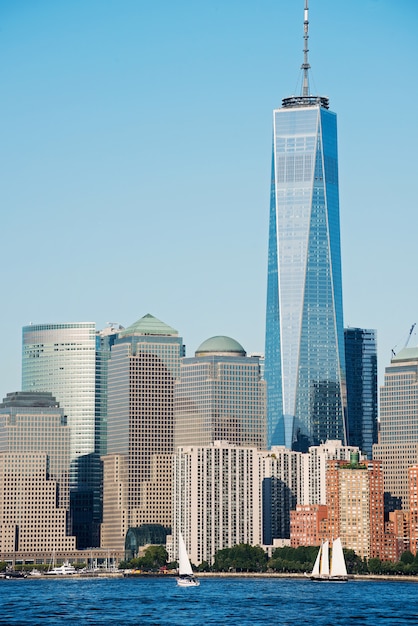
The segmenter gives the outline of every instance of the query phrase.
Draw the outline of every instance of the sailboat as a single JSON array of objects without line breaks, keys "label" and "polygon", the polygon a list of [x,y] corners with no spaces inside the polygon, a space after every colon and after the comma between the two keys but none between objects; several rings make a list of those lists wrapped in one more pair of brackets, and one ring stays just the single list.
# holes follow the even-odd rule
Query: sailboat
[{"label": "sailboat", "polygon": [[200,581],[194,576],[193,572],[187,552],[184,540],[182,535],[180,531],[179,536],[179,575],[177,578],[177,585],[185,587],[196,587],[200,585]]},{"label": "sailboat", "polygon": [[308,575],[311,580],[318,581],[342,582],[348,580],[346,565],[342,546],[341,539],[337,537],[332,543],[331,563],[329,557],[329,542],[325,541],[321,546],[315,561],[312,572]]}]

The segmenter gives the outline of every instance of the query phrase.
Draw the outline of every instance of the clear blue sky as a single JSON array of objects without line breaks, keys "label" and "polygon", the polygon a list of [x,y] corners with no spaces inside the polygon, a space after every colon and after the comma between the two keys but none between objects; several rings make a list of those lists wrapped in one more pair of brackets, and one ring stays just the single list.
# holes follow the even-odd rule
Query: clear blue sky
[{"label": "clear blue sky", "polygon": [[[99,329],[111,321],[127,326],[149,312],[177,329],[186,343],[188,356],[208,337],[226,333],[242,343],[248,352],[264,352],[265,306],[272,114],[284,96],[300,93],[304,0],[70,0],[0,0],[0,114],[1,293],[0,397],[20,389],[21,327],[31,322],[95,321]],[[417,47],[418,7],[417,0],[310,0],[310,34],[311,92],[330,97],[331,109],[338,114],[341,222],[345,325],[378,329],[380,373],[389,362],[392,348],[400,349],[418,315],[417,263],[418,197]]]}]

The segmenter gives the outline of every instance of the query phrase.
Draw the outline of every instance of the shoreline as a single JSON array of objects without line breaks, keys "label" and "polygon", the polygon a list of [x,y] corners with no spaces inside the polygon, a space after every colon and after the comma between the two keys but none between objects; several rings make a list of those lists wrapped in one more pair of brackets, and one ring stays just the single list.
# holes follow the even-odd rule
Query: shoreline
[{"label": "shoreline", "polygon": [[[269,573],[265,572],[239,572],[235,573],[231,572],[203,572],[201,573],[196,573],[197,578],[211,577],[262,578],[284,578],[307,579],[304,573],[283,573],[273,572]],[[348,580],[379,581],[397,581],[418,582],[418,575],[410,575],[364,574],[348,574]]]},{"label": "shoreline", "polygon": [[[34,576],[29,573],[24,577],[15,577],[9,578],[6,580],[35,580],[92,579],[114,578],[143,579],[156,578],[160,579],[167,578],[171,579],[176,577],[177,573],[173,574],[143,573],[131,574],[122,572],[104,572],[88,574],[84,573],[77,574],[59,575],[42,574]],[[301,573],[256,572],[203,572],[195,574],[197,578],[252,578],[303,579],[307,580],[306,576]],[[412,575],[411,576],[403,575],[353,574],[349,576],[349,581],[372,581],[377,582],[381,581],[404,582],[418,583],[418,575]]]}]

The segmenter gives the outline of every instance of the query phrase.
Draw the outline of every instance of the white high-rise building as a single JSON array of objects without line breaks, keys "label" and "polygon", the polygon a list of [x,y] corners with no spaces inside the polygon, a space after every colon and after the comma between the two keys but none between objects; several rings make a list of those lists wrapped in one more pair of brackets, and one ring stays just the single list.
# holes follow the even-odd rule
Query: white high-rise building
[{"label": "white high-rise building", "polygon": [[204,561],[212,564],[216,551],[243,543],[254,545],[262,545],[262,513],[261,486],[259,470],[259,451],[254,447],[236,447],[226,442],[219,441],[207,446],[178,447],[175,458],[173,527],[174,541],[176,546],[179,530],[182,532],[191,561],[197,565]]}]

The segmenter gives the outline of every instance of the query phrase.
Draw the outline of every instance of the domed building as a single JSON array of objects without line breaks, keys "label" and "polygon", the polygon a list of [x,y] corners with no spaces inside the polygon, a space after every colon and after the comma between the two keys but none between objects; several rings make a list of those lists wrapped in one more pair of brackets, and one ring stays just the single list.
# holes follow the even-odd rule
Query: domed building
[{"label": "domed building", "polygon": [[201,344],[195,353],[196,357],[206,356],[209,354],[216,354],[220,356],[246,356],[246,352],[242,346],[238,342],[231,338],[226,336],[215,336],[208,339]]},{"label": "domed building", "polygon": [[216,441],[226,441],[235,445],[249,445],[264,449],[266,445],[266,407],[265,384],[261,374],[260,360],[259,356],[248,356],[245,350],[239,342],[227,336],[214,336],[204,341],[197,349],[194,357],[182,359],[180,367],[180,379],[175,383],[174,398],[174,446],[209,445]]}]

